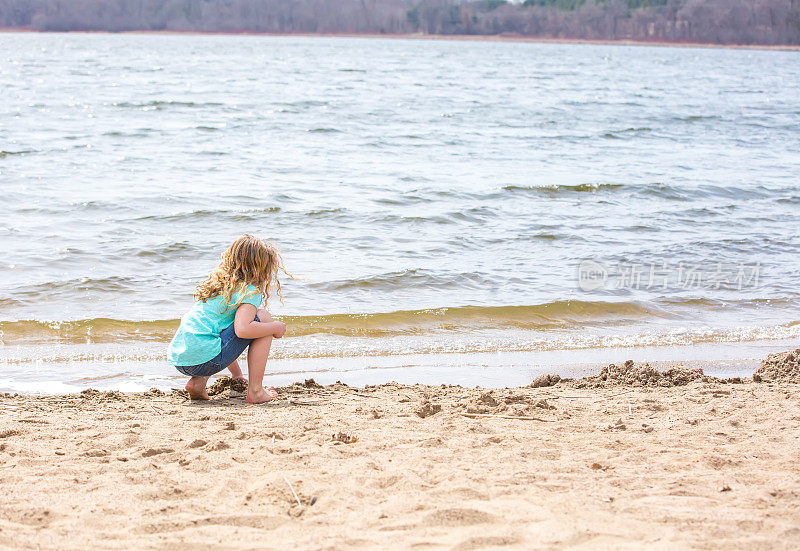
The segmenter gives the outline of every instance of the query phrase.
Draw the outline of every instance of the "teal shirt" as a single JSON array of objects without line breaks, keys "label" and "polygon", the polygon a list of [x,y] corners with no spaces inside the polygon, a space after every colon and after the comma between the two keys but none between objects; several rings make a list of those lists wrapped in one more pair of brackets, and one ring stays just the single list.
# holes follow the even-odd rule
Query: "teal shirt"
[{"label": "teal shirt", "polygon": [[[225,310],[227,305],[222,297],[213,297],[205,302],[197,301],[189,311],[183,316],[180,326],[168,347],[168,363],[175,366],[192,366],[202,364],[216,357],[221,351],[222,345],[220,335],[222,331],[231,325],[234,321],[236,309],[229,309],[224,313],[219,312]],[[251,284],[247,289],[242,304],[251,304],[259,308],[263,299],[261,292]],[[231,303],[235,304],[241,293],[235,293],[231,298]]]}]

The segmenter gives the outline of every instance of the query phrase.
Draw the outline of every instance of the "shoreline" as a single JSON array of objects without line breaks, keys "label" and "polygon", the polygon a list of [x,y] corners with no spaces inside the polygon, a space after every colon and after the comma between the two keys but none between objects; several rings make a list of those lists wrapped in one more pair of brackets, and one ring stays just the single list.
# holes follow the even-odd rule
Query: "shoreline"
[{"label": "shoreline", "polygon": [[521,42],[551,44],[574,44],[628,46],[672,47],[711,49],[735,49],[777,51],[800,51],[800,45],[732,44],[666,41],[655,40],[607,39],[556,38],[513,35],[441,35],[417,33],[399,34],[364,33],[278,33],[247,31],[207,31],[185,30],[140,30],[118,31],[79,30],[63,31],[39,31],[28,28],[0,27],[0,33],[63,34],[122,34],[145,35],[193,35],[291,37],[361,38],[375,38],[409,40],[441,40],[487,42]]},{"label": "shoreline", "polygon": [[[600,373],[603,367],[630,359],[638,363],[647,362],[656,369],[665,370],[678,366],[693,369],[702,369],[705,374],[721,378],[750,378],[769,354],[797,348],[797,339],[784,339],[736,343],[706,343],[683,345],[624,348],[569,349],[545,351],[507,351],[420,353],[331,357],[272,357],[268,363],[266,380],[270,385],[281,386],[312,377],[322,384],[331,384],[338,380],[353,386],[375,385],[393,381],[403,384],[455,385],[490,388],[523,387],[541,374],[552,373],[568,378],[588,377]],[[95,348],[89,345],[48,353],[44,350],[34,356],[28,351],[5,349],[0,361],[3,370],[0,379],[0,391],[28,394],[63,395],[91,387],[106,391],[142,392],[154,387],[164,391],[184,385],[186,378],[165,362],[161,342],[147,347],[137,343],[133,345],[139,356],[127,358],[128,351],[113,343]],[[275,344],[292,348],[297,346],[287,341]]]},{"label": "shoreline", "polygon": [[389,384],[359,388],[338,384],[323,387],[309,381],[282,388],[279,400],[263,406],[246,405],[241,394],[227,387],[208,402],[189,402],[178,393],[149,392],[136,394],[90,391],[57,397],[0,395],[0,476],[4,489],[0,519],[0,546],[69,548],[78,536],[83,544],[112,549],[157,549],[171,543],[203,547],[237,544],[255,550],[266,538],[274,547],[407,549],[412,546],[464,550],[498,546],[510,549],[566,547],[601,548],[705,548],[709,547],[791,549],[797,539],[800,511],[794,506],[800,491],[800,429],[798,384],[741,382],[734,384],[696,380],[672,388],[617,385],[590,388],[563,381],[548,387],[487,390],[461,387]]}]

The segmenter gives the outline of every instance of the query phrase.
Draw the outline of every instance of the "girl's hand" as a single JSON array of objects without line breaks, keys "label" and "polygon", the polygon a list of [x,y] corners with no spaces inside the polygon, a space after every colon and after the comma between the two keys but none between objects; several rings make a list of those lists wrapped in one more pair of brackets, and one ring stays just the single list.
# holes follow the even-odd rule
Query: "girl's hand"
[{"label": "girl's hand", "polygon": [[287,328],[285,323],[275,321],[277,322],[272,322],[274,323],[278,326],[277,329],[273,335],[274,338],[279,339],[283,337],[286,332]]}]

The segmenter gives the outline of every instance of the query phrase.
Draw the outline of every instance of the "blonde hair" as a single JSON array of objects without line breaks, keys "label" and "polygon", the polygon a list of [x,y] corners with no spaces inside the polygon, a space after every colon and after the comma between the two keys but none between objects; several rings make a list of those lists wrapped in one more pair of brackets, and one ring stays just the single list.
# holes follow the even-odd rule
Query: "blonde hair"
[{"label": "blonde hair", "polygon": [[[197,285],[194,298],[203,302],[218,296],[222,298],[220,308],[226,307],[218,313],[223,314],[238,307],[247,296],[253,296],[253,293],[247,294],[247,287],[252,284],[259,290],[266,303],[270,296],[270,288],[274,287],[276,293],[282,303],[282,293],[278,275],[279,270],[292,277],[284,268],[282,259],[276,247],[249,234],[245,234],[234,241],[222,254],[220,263],[203,282]],[[236,292],[240,294],[234,304],[229,303]]]}]

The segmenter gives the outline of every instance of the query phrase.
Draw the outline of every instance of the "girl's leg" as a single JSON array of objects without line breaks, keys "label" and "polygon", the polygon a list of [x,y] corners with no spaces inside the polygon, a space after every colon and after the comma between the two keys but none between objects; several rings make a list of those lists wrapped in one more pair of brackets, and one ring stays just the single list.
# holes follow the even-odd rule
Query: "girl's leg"
[{"label": "girl's leg", "polygon": [[239,365],[238,360],[235,360],[226,368],[230,371],[232,379],[240,379],[246,381],[247,380],[243,375]]},{"label": "girl's leg", "polygon": [[246,402],[251,403],[264,403],[277,397],[277,393],[271,388],[266,390],[263,387],[263,379],[265,371],[267,359],[273,338],[272,336],[267,336],[254,339],[249,346],[247,356],[249,380]]},{"label": "girl's leg", "polygon": [[[231,377],[234,379],[239,379],[243,380],[247,383],[247,380],[243,375],[237,360],[235,360],[227,368],[231,373]],[[266,323],[272,321],[271,315],[267,310],[263,309],[258,309],[257,312],[258,319],[262,322]],[[268,347],[267,352],[268,354],[269,349]],[[249,357],[249,351],[248,353],[248,359]]]},{"label": "girl's leg", "polygon": [[210,398],[207,393],[206,388],[207,381],[209,377],[199,377],[195,376],[190,378],[185,387],[191,400],[209,400]]},{"label": "girl's leg", "polygon": [[268,323],[273,321],[270,312],[264,309],[258,309],[257,311],[257,315],[261,323]]}]

